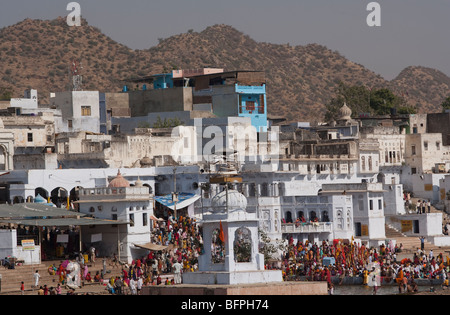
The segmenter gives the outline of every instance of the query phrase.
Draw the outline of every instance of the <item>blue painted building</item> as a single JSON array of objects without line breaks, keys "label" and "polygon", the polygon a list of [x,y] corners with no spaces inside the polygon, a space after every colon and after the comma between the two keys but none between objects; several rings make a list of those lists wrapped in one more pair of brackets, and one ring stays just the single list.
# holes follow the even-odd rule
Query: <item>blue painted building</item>
[{"label": "blue painted building", "polygon": [[156,91],[156,89],[160,89],[173,88],[174,86],[172,73],[164,73],[162,74],[157,74],[152,76],[153,78],[153,87]]},{"label": "blue painted building", "polygon": [[[158,74],[133,80],[130,82],[153,84],[153,90],[169,89],[174,88],[192,89],[192,97],[184,97],[180,100],[182,107],[190,110],[209,111],[219,117],[249,117],[257,132],[267,132],[268,126],[265,75],[263,71],[255,71],[243,70],[223,72],[222,69],[207,69],[185,70],[179,70],[168,73]],[[164,108],[171,112],[169,104],[160,104],[159,108]],[[143,88],[144,91],[148,92],[147,99],[151,101],[150,92]],[[163,103],[169,101],[169,97],[167,100],[159,101]]]},{"label": "blue painted building", "polygon": [[193,106],[195,110],[196,104],[210,103],[212,112],[219,117],[230,117],[234,116],[241,117],[250,117],[252,124],[258,132],[266,132],[268,127],[266,92],[266,85],[264,72],[260,71],[233,71],[229,72],[216,73],[198,76],[193,77]]},{"label": "blue painted building", "polygon": [[238,104],[238,117],[250,117],[252,124],[256,128],[258,132],[266,132],[268,124],[267,116],[266,87],[264,83],[262,86],[247,86],[235,84],[235,92],[239,95]]}]

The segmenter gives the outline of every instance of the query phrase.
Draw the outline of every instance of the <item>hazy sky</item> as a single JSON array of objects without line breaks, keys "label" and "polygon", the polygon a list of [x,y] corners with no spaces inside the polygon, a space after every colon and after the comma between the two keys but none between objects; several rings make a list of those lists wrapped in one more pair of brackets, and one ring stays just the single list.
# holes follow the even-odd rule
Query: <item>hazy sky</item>
[{"label": "hazy sky", "polygon": [[[164,38],[185,32],[190,29],[198,32],[213,24],[226,24],[234,27],[257,41],[280,44],[303,45],[311,43],[317,43],[338,51],[350,60],[361,64],[388,79],[392,79],[406,66],[417,65],[435,68],[450,76],[450,0],[377,0],[381,8],[381,27],[369,27],[365,21],[369,13],[366,9],[371,0],[192,0],[78,0],[82,15],[92,25],[96,26],[113,39],[133,49],[142,49],[154,46],[158,43],[158,38]],[[2,0],[0,11],[0,27],[11,25],[28,18],[39,19],[53,19],[59,16],[65,16],[70,12],[65,10],[70,0]]]}]

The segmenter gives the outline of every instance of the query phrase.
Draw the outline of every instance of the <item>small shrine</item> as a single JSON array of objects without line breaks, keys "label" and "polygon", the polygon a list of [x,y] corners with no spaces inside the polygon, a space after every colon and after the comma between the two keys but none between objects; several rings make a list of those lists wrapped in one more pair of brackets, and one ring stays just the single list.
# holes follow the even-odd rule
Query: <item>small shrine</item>
[{"label": "small shrine", "polygon": [[259,220],[256,213],[246,212],[247,202],[246,197],[235,190],[230,190],[228,188],[212,198],[210,211],[203,214],[203,230],[204,252],[199,258],[199,271],[183,274],[183,284],[222,284],[227,285],[278,282],[282,282],[282,272],[278,270],[265,270],[264,263],[264,255],[258,252],[259,244],[259,236],[258,232]]}]

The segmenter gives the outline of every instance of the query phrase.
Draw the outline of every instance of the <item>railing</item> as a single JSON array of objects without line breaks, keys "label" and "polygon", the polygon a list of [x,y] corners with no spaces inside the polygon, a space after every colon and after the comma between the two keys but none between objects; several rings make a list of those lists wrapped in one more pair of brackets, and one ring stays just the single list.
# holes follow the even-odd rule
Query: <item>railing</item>
[{"label": "railing", "polygon": [[235,90],[237,93],[254,94],[265,94],[266,92],[266,86],[264,85],[259,86],[255,85],[247,86],[235,84]]},{"label": "railing", "polygon": [[79,195],[83,196],[100,195],[113,195],[136,194],[144,194],[149,193],[149,188],[145,186],[143,187],[137,187],[131,186],[133,187],[122,187],[94,188],[90,188],[80,189],[79,191]]},{"label": "railing", "polygon": [[281,232],[284,233],[309,233],[328,232],[332,232],[332,223],[330,222],[315,222],[311,223],[301,223],[297,225],[298,224],[292,223],[282,223],[281,226]]}]

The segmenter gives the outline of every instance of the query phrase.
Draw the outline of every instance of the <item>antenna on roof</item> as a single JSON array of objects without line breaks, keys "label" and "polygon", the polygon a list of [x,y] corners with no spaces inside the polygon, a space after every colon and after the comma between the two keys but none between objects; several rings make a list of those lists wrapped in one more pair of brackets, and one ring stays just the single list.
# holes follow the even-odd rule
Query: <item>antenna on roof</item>
[{"label": "antenna on roof", "polygon": [[72,91],[82,91],[82,75],[80,74],[82,69],[83,69],[82,63],[75,59],[74,59],[71,64],[71,69],[70,67],[71,73],[71,79]]}]

